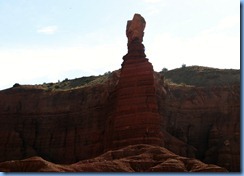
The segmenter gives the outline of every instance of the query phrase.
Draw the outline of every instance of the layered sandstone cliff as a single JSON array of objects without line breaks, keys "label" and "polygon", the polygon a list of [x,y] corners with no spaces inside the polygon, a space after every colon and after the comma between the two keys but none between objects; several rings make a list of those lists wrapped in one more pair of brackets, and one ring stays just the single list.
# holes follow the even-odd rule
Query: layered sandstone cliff
[{"label": "layered sandstone cliff", "polygon": [[71,163],[103,153],[103,139],[108,108],[107,104],[109,93],[109,88],[105,85],[97,86],[66,91],[48,91],[40,89],[18,87],[0,92],[0,121],[1,125],[0,134],[0,151],[0,160],[3,161],[17,159],[21,159],[36,155],[53,162],[62,163]]},{"label": "layered sandstone cliff", "polygon": [[[65,91],[51,91],[40,89],[30,88],[22,86],[0,91],[0,117],[1,125],[0,134],[2,139],[0,143],[1,153],[1,162],[11,160],[17,160],[27,158],[33,156],[40,156],[49,161],[57,163],[71,163],[96,156],[103,153],[107,147],[105,134],[108,128],[107,122],[114,100],[111,95],[115,92],[115,85],[118,85],[119,72],[115,72],[111,74],[109,81],[103,84]],[[155,73],[156,82],[156,88],[157,98],[161,120],[163,120],[162,129],[164,147],[179,155],[191,158],[195,157],[205,162],[219,165],[226,168],[230,171],[240,171],[240,101],[239,86],[237,85],[222,87],[189,87],[169,85],[165,88],[163,86],[161,76]],[[131,119],[134,126],[135,122]]]},{"label": "layered sandstone cliff", "polygon": [[[168,132],[185,143],[192,146],[196,149],[195,154],[196,158],[208,163],[214,163],[224,167],[232,171],[239,171],[240,167],[240,85],[234,85],[230,86],[212,87],[172,87],[168,89],[166,97],[164,101],[161,101],[161,113],[165,115],[165,127]],[[188,150],[186,150],[183,156],[189,156]],[[179,152],[172,150],[176,153],[180,154]],[[170,146],[165,146],[166,148],[170,148]]]}]

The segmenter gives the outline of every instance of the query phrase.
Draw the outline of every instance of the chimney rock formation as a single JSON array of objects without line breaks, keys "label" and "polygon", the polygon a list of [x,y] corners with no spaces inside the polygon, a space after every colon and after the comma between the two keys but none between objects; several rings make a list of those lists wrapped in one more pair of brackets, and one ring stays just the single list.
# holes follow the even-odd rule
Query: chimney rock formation
[{"label": "chimney rock formation", "polygon": [[128,38],[128,53],[124,56],[121,71],[120,78],[114,93],[113,96],[113,107],[109,119],[109,131],[107,131],[107,144],[106,149],[114,149],[134,144],[153,144],[162,146],[161,119],[158,112],[158,108],[154,78],[154,72],[152,64],[148,60],[144,52],[144,47],[142,43],[143,39],[143,32],[146,23],[143,17],[139,14],[135,14],[132,21],[128,21],[127,25],[126,34]]}]

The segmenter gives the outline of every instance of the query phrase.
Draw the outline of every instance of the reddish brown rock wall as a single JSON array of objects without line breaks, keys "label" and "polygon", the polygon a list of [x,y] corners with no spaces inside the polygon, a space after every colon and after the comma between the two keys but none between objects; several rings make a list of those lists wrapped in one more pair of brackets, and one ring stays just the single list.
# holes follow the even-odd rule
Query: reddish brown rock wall
[{"label": "reddish brown rock wall", "polygon": [[[99,155],[110,148],[119,148],[119,146],[128,145],[135,142],[156,144],[158,140],[157,136],[151,140],[147,141],[140,136],[139,141],[133,140],[139,135],[144,134],[146,128],[143,124],[149,124],[150,122],[139,116],[134,116],[137,118],[128,118],[124,120],[118,118],[117,125],[142,124],[142,128],[135,125],[135,130],[129,133],[117,131],[112,136],[110,120],[107,117],[111,117],[115,104],[116,106],[114,95],[122,96],[123,94],[117,94],[115,87],[118,80],[118,74],[114,73],[114,77],[110,82],[103,85],[67,91],[47,91],[31,88],[18,87],[7,90],[0,91],[0,151],[0,160],[4,161],[27,158],[31,156],[40,156],[47,160],[58,163],[70,163],[95,156]],[[190,158],[195,157],[207,163],[211,163],[225,167],[231,171],[240,171],[240,90],[238,85],[234,86],[209,88],[210,87],[169,87],[164,90],[162,82],[158,80],[158,74],[155,74],[156,81],[154,81],[161,122],[163,136],[161,137],[164,147],[181,156],[185,156]],[[120,143],[108,142],[120,135],[125,139]],[[147,111],[152,110],[152,113],[146,112],[150,116],[154,114],[155,106],[141,108]],[[121,105],[126,106],[126,104],[131,105],[129,100],[125,103],[121,99]],[[132,104],[135,109],[142,106]],[[136,95],[145,95],[145,88],[143,92]],[[124,117],[119,112],[116,117]],[[128,90],[124,92],[128,93],[127,98],[131,96]],[[138,88],[134,87],[135,91],[140,92]],[[146,92],[152,92],[154,97],[154,91],[146,91]],[[123,92],[121,87],[118,92]],[[144,62],[150,65],[146,59]]]},{"label": "reddish brown rock wall", "polygon": [[[230,85],[232,86],[210,87],[188,87],[180,86],[176,87],[172,86],[167,88],[167,95],[162,96],[160,100],[160,113],[164,115],[164,127],[168,133],[183,142],[195,148],[195,157],[207,163],[213,163],[226,168],[232,171],[240,171],[240,85]],[[187,147],[184,153],[170,144],[170,142],[165,141],[165,147],[178,154],[190,157],[192,152],[189,153],[189,148]]]},{"label": "reddish brown rock wall", "polygon": [[97,86],[67,91],[48,91],[24,88],[19,87],[0,92],[0,124],[1,122],[0,135],[0,161],[26,158],[32,156],[41,156],[50,161],[60,163],[71,163],[103,153],[103,138],[108,108],[106,105],[108,100],[109,92],[109,87],[106,85]]}]

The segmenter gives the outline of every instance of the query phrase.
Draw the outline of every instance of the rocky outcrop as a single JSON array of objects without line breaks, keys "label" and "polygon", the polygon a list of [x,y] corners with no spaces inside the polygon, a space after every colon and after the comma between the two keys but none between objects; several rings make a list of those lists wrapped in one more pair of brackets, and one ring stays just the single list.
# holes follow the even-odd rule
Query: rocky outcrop
[{"label": "rocky outcrop", "polygon": [[60,163],[71,163],[103,153],[103,144],[104,132],[106,127],[105,123],[107,118],[107,113],[109,109],[107,103],[110,92],[109,82],[105,83],[107,84],[66,91],[48,91],[41,89],[22,87],[18,87],[0,92],[0,138],[2,139],[0,142],[0,161],[13,160],[26,158],[32,156],[40,156],[49,161]]},{"label": "rocky outcrop", "polygon": [[[57,163],[71,163],[97,156],[101,154],[105,151],[109,150],[106,140],[113,135],[109,131],[111,129],[108,123],[112,113],[115,97],[111,95],[117,95],[115,87],[119,87],[118,80],[120,76],[119,72],[114,72],[110,77],[109,81],[104,84],[66,91],[50,91],[22,86],[0,91],[0,122],[1,126],[0,133],[1,139],[0,144],[1,154],[0,161],[19,160],[34,156],[40,156],[46,160]],[[163,146],[176,154],[190,158],[198,158],[206,163],[215,164],[226,168],[230,171],[240,171],[240,123],[239,86],[211,88],[207,87],[165,86],[164,89],[162,81],[163,77],[154,73],[157,102],[160,115],[163,136],[161,138]],[[146,128],[138,129],[132,132],[127,141],[131,143],[137,134],[132,134],[138,131],[138,134],[144,134]],[[148,141],[142,138],[137,142],[156,144],[154,140]],[[134,117],[129,120],[122,123],[130,123],[135,124]],[[110,143],[115,148],[119,148],[114,143]],[[122,134],[116,130],[114,134]]]},{"label": "rocky outcrop", "polygon": [[141,145],[130,145],[124,148],[117,150],[109,151],[100,156],[93,159],[85,160],[69,165],[62,165],[51,163],[45,160],[40,157],[33,157],[28,159],[17,161],[9,161],[0,163],[0,170],[6,172],[69,172],[227,172],[227,170],[218,166],[210,164],[205,164],[200,161],[195,159],[191,159],[179,156],[162,147],[149,145]]},{"label": "rocky outcrop", "polygon": [[[61,90],[45,89],[41,86],[26,86],[16,85],[12,88],[0,92],[0,151],[0,162],[4,162],[0,166],[5,171],[14,171],[14,168],[36,168],[37,171],[141,171],[225,171],[225,169],[208,164],[216,164],[231,171],[240,171],[240,84],[232,84],[224,86],[210,86],[202,87],[182,85],[168,85],[164,83],[164,76],[153,71],[153,67],[146,57],[142,40],[144,27],[139,27],[140,37],[132,37],[128,33],[128,53],[124,56],[121,70],[112,73],[107,80],[101,84],[94,84],[80,88]],[[144,24],[142,17],[137,15],[140,25]],[[53,164],[48,162],[63,164],[69,164],[68,166]],[[137,28],[131,28],[131,33],[136,32]],[[206,164],[191,158],[197,158]],[[97,159],[89,159],[100,155]],[[130,25],[137,21],[133,19]],[[31,163],[38,163],[32,167]],[[21,160],[12,162],[9,160]],[[169,153],[166,149],[174,153]],[[30,159],[22,160],[30,157]]]},{"label": "rocky outcrop", "polygon": [[[226,168],[231,171],[240,171],[240,85],[227,85],[229,86],[208,87],[174,86],[167,87],[167,95],[162,97],[159,102],[160,113],[164,115],[164,127],[168,133],[190,146],[194,147],[195,151],[195,157],[207,163],[213,163]],[[185,153],[180,150],[174,148],[169,142],[165,142],[165,147],[182,156],[192,156],[192,152],[189,153],[188,147],[186,148]]]},{"label": "rocky outcrop", "polygon": [[126,35],[128,39],[128,45],[130,45],[132,41],[138,41],[140,43],[143,41],[144,31],[146,24],[146,22],[144,18],[139,14],[135,14],[132,20],[128,20],[127,23],[126,31]]}]

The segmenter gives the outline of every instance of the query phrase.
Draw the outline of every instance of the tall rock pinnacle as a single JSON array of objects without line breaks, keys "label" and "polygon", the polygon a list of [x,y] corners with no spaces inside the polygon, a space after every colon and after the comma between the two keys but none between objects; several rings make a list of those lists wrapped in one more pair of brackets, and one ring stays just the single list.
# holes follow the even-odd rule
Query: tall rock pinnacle
[{"label": "tall rock pinnacle", "polygon": [[141,15],[135,14],[132,21],[127,21],[126,35],[128,38],[128,53],[124,56],[119,81],[115,89],[113,96],[113,107],[111,107],[112,111],[108,121],[109,130],[107,132],[106,146],[105,149],[113,149],[135,144],[143,144],[163,145],[161,129],[162,121],[158,112],[158,107],[156,93],[156,87],[154,81],[154,72],[152,64],[145,57],[143,44],[142,44],[145,25],[145,20]]}]

